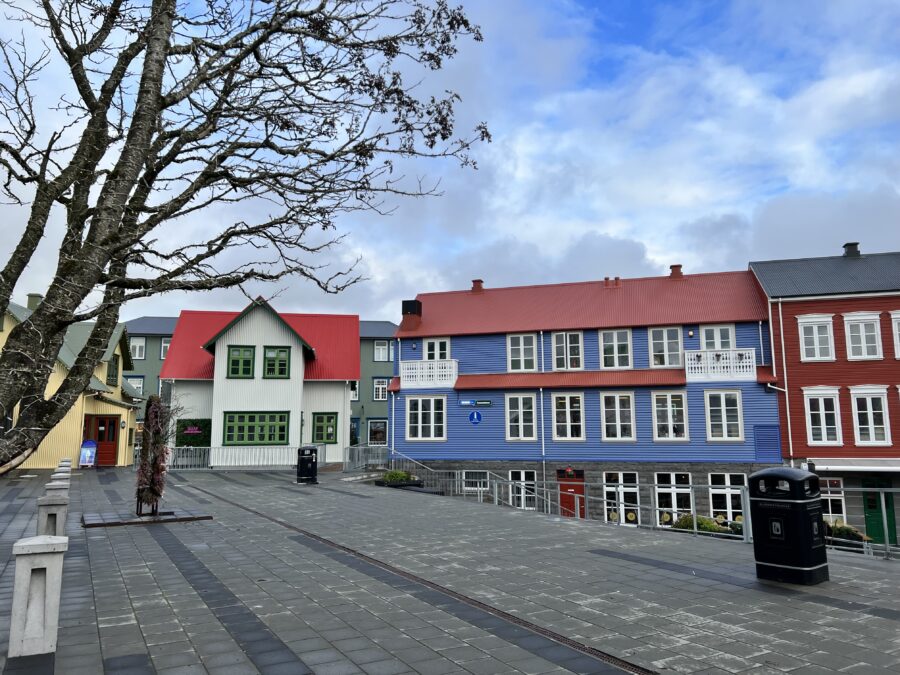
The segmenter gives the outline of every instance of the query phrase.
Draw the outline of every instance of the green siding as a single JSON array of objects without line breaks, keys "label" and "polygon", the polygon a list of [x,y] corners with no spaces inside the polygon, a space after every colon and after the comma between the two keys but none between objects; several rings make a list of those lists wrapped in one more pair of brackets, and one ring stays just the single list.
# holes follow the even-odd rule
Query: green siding
[{"label": "green siding", "polygon": [[[393,366],[391,362],[374,362],[374,347],[375,339],[363,338],[360,342],[360,367],[359,400],[351,403],[352,418],[359,418],[359,444],[368,444],[368,419],[388,419],[388,401],[373,401],[374,390],[372,381],[379,376],[390,380],[393,375]],[[388,434],[393,433],[389,425]],[[395,340],[388,339],[389,344]]]},{"label": "green siding", "polygon": [[[146,337],[146,358],[142,360],[133,360],[133,369],[122,372],[124,376],[144,376],[143,391],[143,397],[159,393],[159,375],[164,360],[160,359],[161,343],[163,338],[172,336],[129,334],[129,337]],[[144,407],[143,405],[137,410],[137,417],[139,421],[143,419]]]}]

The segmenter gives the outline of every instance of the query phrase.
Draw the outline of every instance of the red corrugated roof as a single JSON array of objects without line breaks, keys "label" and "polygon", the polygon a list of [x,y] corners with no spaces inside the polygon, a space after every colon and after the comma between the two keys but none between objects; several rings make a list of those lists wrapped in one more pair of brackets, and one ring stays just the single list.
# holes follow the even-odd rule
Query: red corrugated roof
[{"label": "red corrugated roof", "polygon": [[491,289],[420,294],[416,297],[422,304],[422,318],[405,316],[396,336],[403,337],[499,333],[526,331],[749,321],[767,320],[766,303],[749,271],[685,275],[681,278],[653,277],[620,280],[617,287],[612,279],[607,287],[603,281]]},{"label": "red corrugated roof", "polygon": [[[278,313],[282,319],[315,350],[315,358],[306,360],[305,380],[358,380],[360,375],[359,332],[359,320],[357,315],[335,315]],[[214,356],[202,347],[241,313],[234,312],[201,311],[183,310],[180,315],[160,376],[164,379],[208,380],[213,378]]]}]

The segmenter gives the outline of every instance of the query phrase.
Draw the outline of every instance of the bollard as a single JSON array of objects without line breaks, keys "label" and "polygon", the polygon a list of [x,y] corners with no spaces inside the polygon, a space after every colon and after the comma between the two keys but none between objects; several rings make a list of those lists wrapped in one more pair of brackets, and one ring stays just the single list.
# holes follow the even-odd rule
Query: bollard
[{"label": "bollard", "polygon": [[41,535],[64,537],[65,533],[66,523],[69,501],[68,497],[61,494],[52,494],[37,498],[38,513],[37,536]]},{"label": "bollard", "polygon": [[13,553],[16,559],[8,654],[10,658],[49,653],[56,651],[64,552],[68,549],[68,537],[39,536],[19,540],[13,545]]}]

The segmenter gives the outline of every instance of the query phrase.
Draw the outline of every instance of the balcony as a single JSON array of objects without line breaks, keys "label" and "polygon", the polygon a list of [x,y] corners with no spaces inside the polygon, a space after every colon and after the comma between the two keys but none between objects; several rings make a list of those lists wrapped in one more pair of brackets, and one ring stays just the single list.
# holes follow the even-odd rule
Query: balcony
[{"label": "balcony", "polygon": [[432,360],[400,361],[400,387],[404,389],[453,388],[458,375],[458,361],[451,359],[446,360]]},{"label": "balcony", "polygon": [[698,350],[685,350],[685,368],[687,381],[703,381],[756,380],[756,358],[755,349]]}]

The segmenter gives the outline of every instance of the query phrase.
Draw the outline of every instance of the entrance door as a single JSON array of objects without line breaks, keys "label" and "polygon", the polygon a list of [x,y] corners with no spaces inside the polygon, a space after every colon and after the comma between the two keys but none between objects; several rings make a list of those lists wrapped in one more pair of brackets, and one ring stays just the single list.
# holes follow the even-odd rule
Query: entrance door
[{"label": "entrance door", "polygon": [[97,441],[97,449],[96,462],[97,466],[115,466],[117,462],[118,440],[120,421],[120,416],[86,416],[85,421],[84,439]]},{"label": "entrance door", "polygon": [[[584,470],[578,470],[558,469],[557,474],[557,481],[559,485],[559,503],[560,515],[567,517],[574,517],[576,512],[576,501],[578,505],[580,518],[585,519],[585,501]],[[577,500],[576,495],[581,495]]]},{"label": "entrance door", "polygon": [[[866,534],[872,539],[873,543],[885,544],[885,533],[884,528],[885,520],[882,509],[881,493],[877,491],[865,491],[863,495],[863,500]],[[889,536],[889,543],[893,545],[897,544],[897,535],[893,495],[892,493],[884,493],[884,504],[886,508],[886,518]],[[862,478],[862,488],[891,488],[891,480],[884,478]]]}]

